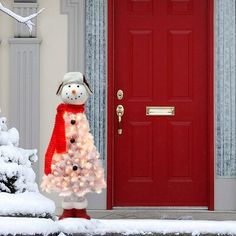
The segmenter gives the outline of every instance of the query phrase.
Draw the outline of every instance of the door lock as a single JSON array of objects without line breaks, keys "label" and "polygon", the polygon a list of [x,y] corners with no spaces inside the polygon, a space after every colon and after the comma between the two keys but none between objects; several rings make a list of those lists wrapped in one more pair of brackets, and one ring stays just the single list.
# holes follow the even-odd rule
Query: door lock
[{"label": "door lock", "polygon": [[122,105],[118,105],[116,109],[116,113],[118,117],[118,134],[121,135],[122,133],[122,117],[124,114],[124,107]]},{"label": "door lock", "polygon": [[123,98],[124,93],[123,92],[122,90],[118,90],[117,93],[117,98],[118,100],[122,100]]}]

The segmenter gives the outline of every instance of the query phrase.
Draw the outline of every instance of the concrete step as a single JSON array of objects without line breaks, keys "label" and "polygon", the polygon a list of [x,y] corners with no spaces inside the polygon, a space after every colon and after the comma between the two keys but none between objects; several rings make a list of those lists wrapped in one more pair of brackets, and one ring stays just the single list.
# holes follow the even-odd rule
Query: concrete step
[{"label": "concrete step", "polygon": [[236,220],[236,211],[214,211],[190,209],[181,210],[171,209],[170,210],[166,209],[165,210],[157,209],[116,209],[114,210],[88,210],[89,215],[93,218],[98,219],[169,219],[202,220]]}]

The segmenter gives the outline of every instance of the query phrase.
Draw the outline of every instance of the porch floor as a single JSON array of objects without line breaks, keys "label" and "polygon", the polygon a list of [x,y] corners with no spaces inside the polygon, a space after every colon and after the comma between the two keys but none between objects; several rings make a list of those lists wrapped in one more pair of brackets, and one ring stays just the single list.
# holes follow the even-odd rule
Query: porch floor
[{"label": "porch floor", "polygon": [[88,212],[92,218],[101,219],[167,219],[174,220],[178,219],[197,220],[232,220],[236,220],[236,211],[210,211],[206,210],[188,209],[184,209],[180,210],[176,209],[152,209],[126,209],[104,210],[89,210]]}]

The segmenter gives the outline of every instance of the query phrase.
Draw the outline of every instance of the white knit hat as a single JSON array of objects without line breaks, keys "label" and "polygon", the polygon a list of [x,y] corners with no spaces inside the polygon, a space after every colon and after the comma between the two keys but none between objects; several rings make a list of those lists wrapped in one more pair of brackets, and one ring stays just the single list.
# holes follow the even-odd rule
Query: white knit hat
[{"label": "white knit hat", "polygon": [[56,94],[59,95],[60,95],[62,90],[63,86],[71,83],[76,83],[84,85],[89,95],[92,95],[92,92],[88,83],[83,74],[79,72],[69,72],[65,74],[61,83],[59,86],[59,87]]}]

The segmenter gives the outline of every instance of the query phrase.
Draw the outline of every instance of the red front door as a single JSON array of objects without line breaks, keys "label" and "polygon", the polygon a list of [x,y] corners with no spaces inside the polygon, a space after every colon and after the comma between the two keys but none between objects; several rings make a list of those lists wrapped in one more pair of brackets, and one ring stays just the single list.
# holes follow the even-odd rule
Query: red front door
[{"label": "red front door", "polygon": [[[208,70],[207,66],[208,58],[207,18],[208,12],[207,0],[114,0],[114,92],[114,113],[117,106],[121,104],[124,108],[124,114],[121,120],[123,134],[118,134],[118,117],[114,125],[114,193],[113,206],[208,206],[207,171],[208,158],[207,154],[208,146],[208,112],[207,108],[208,90]],[[175,114],[171,116],[167,114],[163,116],[156,115],[150,116],[145,113],[148,106],[154,107],[154,112],[160,112],[155,106],[175,107]],[[116,92],[121,89],[124,94],[120,101],[117,97]]]}]

